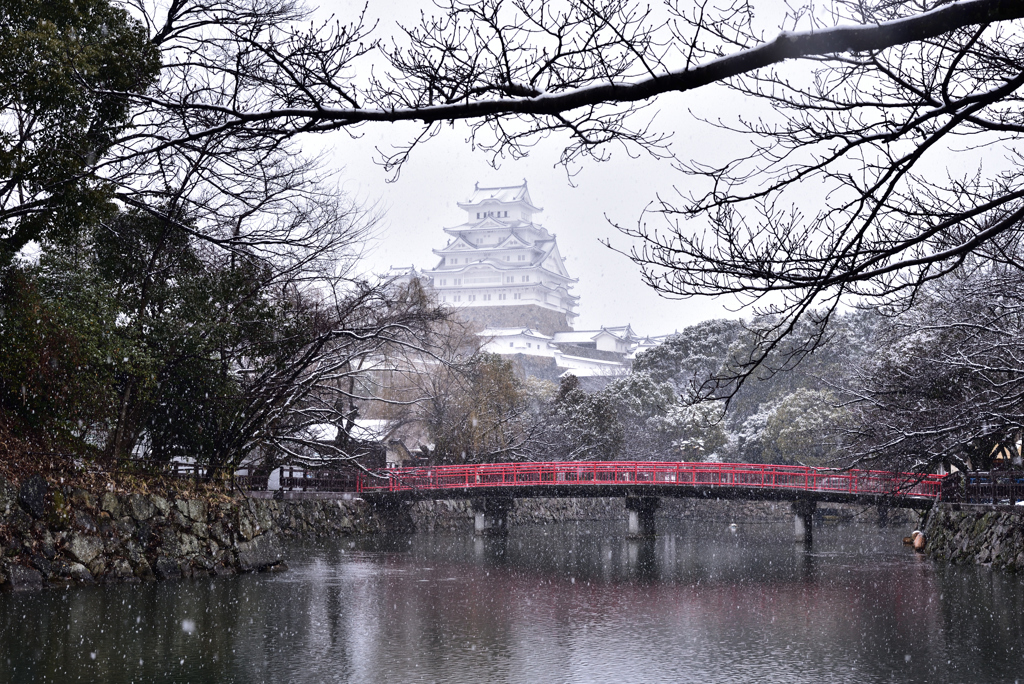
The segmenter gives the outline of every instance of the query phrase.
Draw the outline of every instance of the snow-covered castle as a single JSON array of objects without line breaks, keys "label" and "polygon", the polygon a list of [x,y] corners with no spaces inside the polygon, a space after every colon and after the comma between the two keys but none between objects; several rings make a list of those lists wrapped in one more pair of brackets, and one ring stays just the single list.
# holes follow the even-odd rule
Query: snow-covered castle
[{"label": "snow-covered castle", "polygon": [[467,213],[465,223],[444,230],[451,238],[443,248],[432,250],[441,260],[435,268],[424,272],[439,300],[463,311],[466,316],[488,328],[494,325],[530,325],[548,334],[572,328],[578,300],[570,291],[576,281],[567,272],[554,235],[533,219],[542,210],[533,204],[525,180],[522,185],[509,187],[476,187],[470,199],[457,205]]},{"label": "snow-covered castle", "polygon": [[516,356],[528,374],[552,378],[571,373],[580,377],[619,375],[627,371],[632,358],[639,351],[653,346],[661,340],[638,337],[628,325],[587,330],[572,330],[579,298],[570,292],[577,280],[568,274],[554,234],[533,219],[542,210],[532,203],[525,179],[520,186],[482,187],[477,184],[469,200],[457,204],[466,214],[466,222],[443,230],[451,237],[443,248],[432,250],[441,261],[432,269],[408,273],[419,278],[440,302],[458,310],[460,317],[479,326],[483,351]]}]

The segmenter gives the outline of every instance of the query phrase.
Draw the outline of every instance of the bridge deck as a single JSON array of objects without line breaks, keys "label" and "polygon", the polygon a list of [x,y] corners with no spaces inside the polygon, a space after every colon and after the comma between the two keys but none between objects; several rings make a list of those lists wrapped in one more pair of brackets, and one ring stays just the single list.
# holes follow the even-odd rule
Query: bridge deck
[{"label": "bridge deck", "polygon": [[547,462],[530,463],[484,464],[389,469],[377,473],[378,477],[360,476],[357,491],[362,494],[406,498],[465,498],[475,496],[533,497],[538,496],[581,497],[638,495],[651,496],[771,499],[811,499],[824,501],[869,503],[884,500],[893,505],[912,506],[938,499],[941,494],[942,476],[928,474],[857,470],[839,471],[798,466],[691,462]]}]

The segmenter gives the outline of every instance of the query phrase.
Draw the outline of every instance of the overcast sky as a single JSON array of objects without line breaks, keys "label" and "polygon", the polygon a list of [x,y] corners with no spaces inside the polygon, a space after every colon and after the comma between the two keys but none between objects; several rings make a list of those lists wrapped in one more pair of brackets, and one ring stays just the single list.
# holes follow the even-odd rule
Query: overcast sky
[{"label": "overcast sky", "polygon": [[[358,128],[360,139],[352,140],[346,133],[327,137],[332,160],[342,168],[343,188],[366,204],[378,203],[383,213],[379,240],[366,262],[373,272],[385,272],[392,266],[433,267],[437,261],[431,250],[442,247],[448,239],[442,228],[462,223],[465,215],[455,204],[468,198],[476,182],[484,186],[517,184],[527,179],[533,202],[544,209],[537,220],[556,235],[568,270],[578,281],[574,293],[580,297],[576,329],[629,324],[640,334],[664,334],[709,318],[738,316],[734,299],[665,300],[641,282],[639,270],[625,257],[601,245],[607,239],[616,247],[627,250],[630,244],[608,221],[635,226],[646,206],[660,195],[675,195],[674,184],[685,184],[687,179],[672,169],[670,162],[643,156],[634,159],[621,148],[611,148],[612,160],[601,163],[585,161],[575,168],[571,179],[557,161],[566,138],[556,137],[543,141],[523,160],[504,159],[497,170],[489,166],[490,155],[470,148],[465,127],[457,125],[415,151],[396,182],[388,183],[389,176],[379,164],[381,150],[412,139],[419,127],[410,124],[385,124]],[[709,89],[696,94],[663,96],[649,112],[657,112],[655,127],[672,134],[675,153],[688,158],[728,144],[709,127],[696,122],[686,110],[698,103],[702,116],[715,116],[715,110],[726,110],[720,94]],[[370,4],[370,13],[378,12],[383,36],[397,20],[412,21],[421,7],[429,10],[430,4],[413,0],[383,3],[378,1]],[[363,5],[346,0],[325,1],[320,8],[324,13],[330,8],[343,20]],[[662,219],[652,215],[648,221],[656,226]]]}]

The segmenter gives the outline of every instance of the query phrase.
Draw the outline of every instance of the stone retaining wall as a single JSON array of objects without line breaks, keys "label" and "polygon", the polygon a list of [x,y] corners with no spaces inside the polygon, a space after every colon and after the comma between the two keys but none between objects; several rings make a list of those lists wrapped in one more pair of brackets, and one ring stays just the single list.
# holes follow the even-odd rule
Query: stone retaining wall
[{"label": "stone retaining wall", "polygon": [[404,511],[379,511],[363,501],[281,501],[220,497],[215,502],[196,499],[168,499],[155,494],[120,495],[109,491],[98,495],[85,490],[55,487],[36,476],[16,487],[0,478],[0,584],[12,588],[32,588],[51,583],[135,582],[144,580],[231,574],[284,567],[281,537],[333,536],[413,529]]},{"label": "stone retaining wall", "polygon": [[[474,520],[470,501],[422,501],[387,511],[360,500],[281,500],[220,496],[207,500],[165,497],[155,494],[96,493],[52,485],[36,475],[17,487],[0,478],[0,587],[29,588],[51,583],[122,582],[231,574],[284,567],[281,539],[399,532],[472,529]],[[732,523],[792,521],[790,502],[762,502],[663,498],[656,517]],[[627,520],[622,498],[518,499],[508,517],[509,526],[584,520]],[[995,562],[1008,566],[1002,548],[980,540],[978,550],[944,554],[952,558],[993,556]],[[831,513],[868,522],[878,521],[875,509],[855,506],[827,506]],[[963,535],[955,530],[947,535],[960,546]],[[900,522],[901,511],[892,511],[890,522]],[[982,533],[970,533],[969,550]],[[1006,524],[996,521],[999,540]],[[1016,566],[1024,567],[1024,558],[1014,559]],[[934,537],[945,540],[939,526]]]},{"label": "stone retaining wall", "polygon": [[923,527],[926,540],[926,553],[934,559],[957,564],[979,564],[1009,571],[1024,571],[1024,512],[1023,507],[991,506],[971,507],[940,504],[931,509]]},{"label": "stone retaining wall", "polygon": [[[656,514],[656,519],[682,519],[723,523],[780,522],[793,522],[793,512],[789,501],[750,501],[688,498],[678,499],[663,497]],[[524,498],[516,500],[508,516],[508,526],[567,521],[600,520],[627,520],[623,498]],[[414,503],[409,512],[417,530],[424,531],[473,529],[473,515],[470,500],[425,500]],[[821,504],[818,511],[819,515],[835,515],[841,519],[877,524],[879,520],[877,508],[844,504]],[[888,513],[888,524],[910,524],[918,518],[913,512],[900,509],[890,509]]]},{"label": "stone retaining wall", "polygon": [[[791,501],[755,501],[687,498],[679,499],[662,498],[659,516],[671,516],[702,521],[729,523],[769,523],[780,522],[792,523],[794,514]],[[843,521],[854,521],[874,525],[881,524],[880,511],[877,507],[854,504],[828,503],[818,503],[814,518],[833,518]],[[885,523],[889,525],[899,525],[914,524],[918,519],[917,513],[909,509],[891,508],[885,511]]]},{"label": "stone retaining wall", "polygon": [[[622,499],[609,498],[576,499],[556,498],[533,498],[529,499],[517,499],[508,515],[508,523],[511,528],[516,525],[567,521],[625,519]],[[414,503],[409,512],[417,531],[431,532],[441,530],[467,530],[473,528],[474,515],[469,500],[425,500]]]}]

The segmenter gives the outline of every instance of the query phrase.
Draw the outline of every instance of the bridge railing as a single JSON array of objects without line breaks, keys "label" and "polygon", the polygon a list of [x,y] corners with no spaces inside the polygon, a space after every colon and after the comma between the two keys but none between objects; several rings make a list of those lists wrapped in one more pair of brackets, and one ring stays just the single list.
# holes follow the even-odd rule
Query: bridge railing
[{"label": "bridge railing", "polygon": [[993,504],[1014,505],[1019,501],[1024,501],[1024,471],[977,471],[973,472],[957,472],[949,476],[943,483],[942,501],[975,504]]},{"label": "bridge railing", "polygon": [[357,474],[351,471],[319,470],[290,466],[285,466],[280,469],[280,489],[285,490],[291,490],[295,489],[313,491],[355,491],[358,486]]},{"label": "bridge railing", "polygon": [[941,475],[860,470],[837,471],[798,466],[689,462],[631,462],[557,462],[460,465],[392,469],[378,474],[387,474],[387,479],[360,477],[357,489],[361,492],[401,492],[509,487],[575,485],[584,486],[635,485],[723,487],[799,490],[808,491],[938,498],[941,492]]}]

